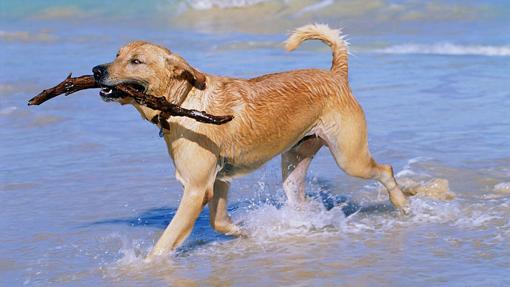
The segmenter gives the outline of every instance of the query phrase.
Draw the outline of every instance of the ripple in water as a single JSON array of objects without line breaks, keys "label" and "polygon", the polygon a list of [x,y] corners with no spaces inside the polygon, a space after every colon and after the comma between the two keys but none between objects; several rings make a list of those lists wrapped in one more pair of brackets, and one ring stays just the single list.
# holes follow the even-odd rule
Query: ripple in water
[{"label": "ripple in water", "polygon": [[[309,195],[310,201],[298,209],[285,204],[283,199],[270,195],[245,204],[240,204],[232,213],[233,218],[249,235],[245,238],[232,238],[225,240],[217,240],[201,243],[199,238],[207,235],[201,234],[190,240],[179,251],[157,263],[146,263],[143,258],[150,250],[149,243],[120,237],[114,238],[122,241],[122,246],[119,250],[119,259],[113,264],[106,266],[106,276],[118,281],[125,277],[154,276],[171,283],[176,277],[187,282],[185,278],[201,275],[204,271],[194,270],[196,264],[203,266],[204,261],[214,264],[225,264],[224,268],[262,268],[258,259],[272,265],[296,257],[317,256],[325,260],[329,253],[337,253],[348,258],[357,256],[356,251],[370,254],[380,252],[380,248],[387,248],[387,242],[378,247],[377,242],[383,238],[393,238],[409,233],[413,235],[407,235],[417,241],[406,243],[408,249],[416,248],[425,241],[434,247],[435,240],[441,240],[448,244],[464,246],[479,245],[478,249],[483,253],[485,247],[508,238],[510,227],[508,217],[510,204],[509,197],[475,202],[460,198],[440,198],[437,194],[453,194],[449,189],[447,180],[433,177],[413,166],[418,161],[411,161],[405,171],[400,174],[399,180],[406,176],[408,180],[413,180],[413,187],[418,191],[416,196],[410,198],[411,214],[406,216],[402,215],[391,206],[387,200],[355,202],[350,198],[314,188]],[[374,264],[373,259],[360,261],[364,265]],[[441,227],[450,231],[445,235],[440,232]],[[482,232],[484,236],[472,238],[477,232]],[[352,245],[353,250],[346,249],[345,245]],[[443,256],[444,252],[439,252],[434,256]],[[303,250],[316,250],[317,254],[312,251],[303,252]],[[363,189],[374,189],[369,186]]]}]

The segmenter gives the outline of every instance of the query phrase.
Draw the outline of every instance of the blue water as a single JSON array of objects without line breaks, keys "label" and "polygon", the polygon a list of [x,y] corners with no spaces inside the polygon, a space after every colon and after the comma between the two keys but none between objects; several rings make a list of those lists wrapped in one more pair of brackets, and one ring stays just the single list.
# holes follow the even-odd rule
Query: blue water
[{"label": "blue water", "polygon": [[[127,3],[123,1],[0,1],[0,286],[97,285],[105,286],[272,285],[301,286],[507,286],[510,267],[510,93],[508,87],[510,76],[510,6],[507,1],[311,1],[266,1],[253,5],[244,0],[242,7],[228,7],[241,2],[211,1],[156,1]],[[164,144],[153,124],[144,122],[133,108],[100,101],[96,91],[84,91],[69,97],[58,98],[37,107],[26,107],[26,101],[42,89],[54,85],[72,71],[75,75],[88,74],[94,65],[111,61],[119,47],[132,40],[142,39],[162,44],[186,58],[192,65],[209,73],[245,78],[270,72],[309,67],[329,68],[330,52],[321,43],[311,43],[292,53],[285,52],[281,45],[290,29],[315,20],[343,27],[351,43],[350,74],[351,88],[365,110],[369,127],[369,144],[376,160],[393,165],[402,185],[411,182],[431,192],[411,199],[412,215],[402,218],[392,209],[385,193],[373,182],[349,178],[338,169],[327,150],[321,150],[312,163],[307,189],[314,199],[304,211],[286,208],[281,188],[278,157],[254,173],[234,182],[230,193],[232,217],[249,232],[249,238],[235,239],[217,234],[209,227],[207,209],[200,217],[191,238],[166,263],[147,265],[142,260],[174,213],[182,193]],[[455,193],[455,199],[447,201],[429,196],[446,192]]]}]

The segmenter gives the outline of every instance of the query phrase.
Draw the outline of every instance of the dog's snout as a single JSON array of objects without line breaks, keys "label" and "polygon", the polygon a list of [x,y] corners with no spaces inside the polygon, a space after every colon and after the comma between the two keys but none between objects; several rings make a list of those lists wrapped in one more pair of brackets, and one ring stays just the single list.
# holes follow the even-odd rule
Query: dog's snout
[{"label": "dog's snout", "polygon": [[96,81],[100,81],[104,79],[106,77],[107,73],[107,69],[106,65],[97,65],[99,66],[95,66],[92,70],[94,77]]}]

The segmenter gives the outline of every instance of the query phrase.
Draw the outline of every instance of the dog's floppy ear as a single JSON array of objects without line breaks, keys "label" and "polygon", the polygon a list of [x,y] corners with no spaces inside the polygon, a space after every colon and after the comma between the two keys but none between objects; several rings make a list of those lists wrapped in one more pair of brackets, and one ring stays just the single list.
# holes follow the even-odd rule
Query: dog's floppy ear
[{"label": "dog's floppy ear", "polygon": [[172,53],[172,54],[168,55],[167,60],[167,61],[169,65],[177,67],[183,70],[187,75],[190,79],[193,86],[197,88],[202,90],[205,89],[206,81],[206,76],[202,73],[195,69],[190,65],[181,57],[178,55]]}]

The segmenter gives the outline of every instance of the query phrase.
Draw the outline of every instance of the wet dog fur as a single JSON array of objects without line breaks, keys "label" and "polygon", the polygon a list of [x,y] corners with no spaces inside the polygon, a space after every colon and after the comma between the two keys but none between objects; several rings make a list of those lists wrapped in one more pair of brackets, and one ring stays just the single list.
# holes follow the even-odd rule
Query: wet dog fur
[{"label": "wet dog fur", "polygon": [[[351,176],[377,180],[384,185],[394,206],[405,212],[408,207],[406,197],[396,183],[391,166],[376,163],[368,150],[366,121],[363,110],[352,94],[348,80],[348,48],[339,31],[330,28],[326,25],[314,24],[297,28],[285,43],[288,51],[296,49],[304,40],[320,40],[331,47],[333,56],[331,70],[308,69],[269,74],[250,79],[229,78],[203,73],[189,64],[180,56],[161,46],[141,41],[132,42],[121,48],[114,62],[100,66],[103,72],[96,77],[101,84],[109,88],[121,83],[135,83],[148,94],[165,97],[169,101],[182,107],[203,110],[216,115],[235,115],[232,121],[219,126],[197,122],[190,118],[173,117],[168,120],[168,129],[164,129],[164,138],[175,167],[176,177],[185,188],[176,214],[148,256],[149,260],[159,255],[167,254],[179,246],[189,235],[197,218],[205,205],[209,205],[211,226],[218,232],[233,235],[242,235],[241,229],[233,223],[227,212],[227,198],[231,180],[256,169],[281,153],[283,186],[289,204],[297,206],[305,202],[305,177],[312,158],[322,146],[327,146],[340,169]],[[126,98],[119,100],[122,104],[133,104],[145,120],[152,120],[159,112],[136,104]]]}]

